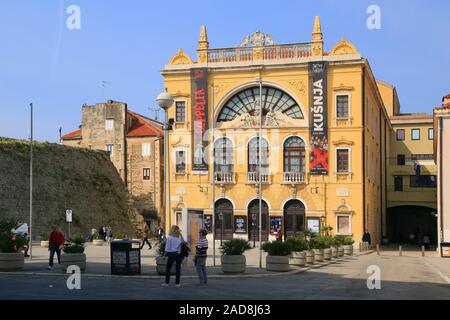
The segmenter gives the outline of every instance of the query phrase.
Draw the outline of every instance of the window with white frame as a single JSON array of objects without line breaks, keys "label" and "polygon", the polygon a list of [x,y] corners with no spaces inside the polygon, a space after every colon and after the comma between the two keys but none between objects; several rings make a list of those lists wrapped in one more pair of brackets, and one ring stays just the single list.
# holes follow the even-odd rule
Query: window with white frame
[{"label": "window with white frame", "polygon": [[349,94],[339,94],[341,95],[336,95],[336,117],[339,118],[347,118],[350,116],[350,112],[349,103],[350,98]]},{"label": "window with white frame", "polygon": [[114,119],[106,119],[105,122],[105,130],[109,131],[114,130]]},{"label": "window with white frame", "polygon": [[175,150],[176,164],[176,173],[186,173],[186,159],[187,155],[185,150],[177,150],[176,152]]},{"label": "window with white frame", "polygon": [[350,171],[350,149],[348,148],[340,148],[336,149],[336,171],[339,173],[349,173]]},{"label": "window with white frame", "polygon": [[348,235],[352,233],[351,228],[351,214],[337,214],[336,217],[336,233],[339,234]]},{"label": "window with white frame", "polygon": [[143,168],[143,180],[150,180],[150,168]]},{"label": "window with white frame", "polygon": [[176,122],[183,123],[186,121],[186,102],[184,101],[177,101],[175,102],[176,112]]},{"label": "window with white frame", "polygon": [[151,155],[151,144],[149,143],[142,143],[142,155],[143,157],[147,157]]}]

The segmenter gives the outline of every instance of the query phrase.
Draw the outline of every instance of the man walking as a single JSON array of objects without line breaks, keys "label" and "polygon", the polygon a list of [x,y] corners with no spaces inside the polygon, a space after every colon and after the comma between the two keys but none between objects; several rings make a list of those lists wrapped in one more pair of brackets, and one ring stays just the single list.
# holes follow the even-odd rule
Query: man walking
[{"label": "man walking", "polygon": [[140,249],[144,249],[143,248],[146,242],[147,243],[149,247],[149,250],[153,249],[152,248],[152,246],[148,239],[149,233],[149,228],[146,222],[144,224],[143,237],[142,244]]},{"label": "man walking", "polygon": [[57,226],[53,226],[52,231],[49,236],[49,249],[50,253],[48,270],[51,270],[53,266],[53,261],[55,252],[57,254],[58,264],[60,264],[60,261],[61,251],[63,247],[65,240],[64,235],[59,231]]}]

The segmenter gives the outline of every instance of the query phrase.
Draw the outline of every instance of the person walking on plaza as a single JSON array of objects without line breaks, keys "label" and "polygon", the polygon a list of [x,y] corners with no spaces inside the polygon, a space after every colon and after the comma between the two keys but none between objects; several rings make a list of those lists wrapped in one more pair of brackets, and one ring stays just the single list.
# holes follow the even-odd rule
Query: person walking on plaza
[{"label": "person walking on plaza", "polygon": [[158,233],[158,237],[160,244],[163,240],[164,242],[165,237],[164,230],[162,227],[159,227],[157,233]]},{"label": "person walking on plaza", "polygon": [[206,285],[207,283],[206,264],[208,245],[208,241],[206,237],[207,233],[208,233],[205,229],[201,229],[199,233],[199,239],[196,244],[196,254],[194,260],[194,261],[199,278],[200,284],[202,284]]},{"label": "person walking on plaza", "polygon": [[282,234],[282,230],[281,226],[279,226],[276,233],[276,240],[280,242],[282,242],[282,238],[283,236]]},{"label": "person walking on plaza", "polygon": [[181,235],[180,228],[175,225],[171,227],[170,232],[165,245],[165,253],[168,257],[166,268],[165,282],[163,285],[164,287],[168,287],[170,282],[170,273],[173,263],[177,264],[176,265],[176,287],[181,287],[180,283],[181,273],[181,266],[183,258],[181,254],[181,250],[182,242],[184,241]]},{"label": "person walking on plaza", "polygon": [[149,250],[153,249],[152,248],[152,246],[148,239],[149,233],[149,228],[146,222],[144,222],[143,238],[141,248],[139,249],[143,249],[143,248],[146,242],[147,243],[149,247]]},{"label": "person walking on plaza", "polygon": [[60,261],[61,251],[63,247],[65,240],[64,235],[59,231],[57,226],[53,226],[52,231],[49,236],[49,249],[50,253],[48,270],[51,270],[53,266],[53,261],[55,252],[57,254],[58,264],[60,264]]}]

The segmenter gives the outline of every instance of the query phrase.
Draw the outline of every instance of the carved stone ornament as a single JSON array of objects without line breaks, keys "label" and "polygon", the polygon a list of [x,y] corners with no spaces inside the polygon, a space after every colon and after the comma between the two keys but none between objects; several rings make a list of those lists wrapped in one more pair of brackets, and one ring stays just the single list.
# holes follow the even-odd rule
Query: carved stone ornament
[{"label": "carved stone ornament", "polygon": [[266,34],[258,30],[257,31],[245,37],[244,38],[242,42],[239,46],[240,47],[255,47],[268,46],[277,44],[277,42],[275,42],[270,34]]},{"label": "carved stone ornament", "polygon": [[177,53],[173,56],[169,62],[169,65],[189,64],[193,64],[193,62],[191,58],[186,53],[185,54],[181,48],[180,48]]},{"label": "carved stone ornament", "polygon": [[357,54],[359,53],[356,48],[352,43],[348,42],[347,42],[345,37],[343,37],[341,41],[334,46],[330,54],[333,55],[338,55],[353,54]]},{"label": "carved stone ornament", "polygon": [[342,136],[339,140],[333,141],[333,144],[337,146],[345,145],[350,146],[354,144],[354,142],[346,139],[343,137]]}]

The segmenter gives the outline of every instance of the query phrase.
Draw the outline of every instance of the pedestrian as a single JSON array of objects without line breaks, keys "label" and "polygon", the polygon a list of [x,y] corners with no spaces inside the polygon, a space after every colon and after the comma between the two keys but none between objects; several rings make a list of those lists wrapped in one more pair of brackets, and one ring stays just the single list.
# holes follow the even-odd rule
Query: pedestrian
[{"label": "pedestrian", "polygon": [[112,239],[112,229],[109,225],[106,229],[107,236],[107,240],[109,243]]},{"label": "pedestrian", "polygon": [[49,236],[49,249],[50,253],[48,270],[51,270],[53,266],[53,261],[55,252],[57,254],[58,264],[60,264],[60,261],[61,251],[63,247],[65,240],[64,236],[59,230],[57,226],[53,226],[52,231]]},{"label": "pedestrian", "polygon": [[158,235],[159,241],[160,243],[165,240],[164,229],[161,227],[159,227],[158,230]]},{"label": "pedestrian", "polygon": [[426,250],[428,250],[430,246],[430,238],[426,233],[423,238],[423,245],[424,245]]},{"label": "pedestrian", "polygon": [[208,245],[208,241],[206,237],[208,233],[205,229],[201,229],[199,232],[199,239],[196,244],[196,254],[194,259],[194,263],[199,277],[200,284],[202,285],[206,285],[207,283],[206,264]]},{"label": "pedestrian", "polygon": [[150,251],[152,248],[151,242],[150,244],[148,237],[149,235],[149,228],[147,223],[145,221],[144,223],[143,238],[141,247],[140,249],[142,250],[146,242],[148,245]]},{"label": "pedestrian", "polygon": [[105,242],[106,241],[107,233],[107,231],[106,226],[102,226],[102,238]]},{"label": "pedestrian", "polygon": [[96,233],[97,233],[97,230],[94,228],[92,228],[91,231],[90,241],[92,242]]},{"label": "pedestrian", "polygon": [[279,226],[276,233],[276,240],[280,242],[282,242],[282,238],[283,236],[282,234],[282,230],[281,226]]},{"label": "pedestrian", "polygon": [[177,288],[181,287],[180,283],[181,273],[181,266],[183,258],[181,254],[181,246],[183,241],[184,241],[181,235],[180,229],[177,225],[173,225],[170,230],[170,234],[167,238],[165,246],[165,254],[168,258],[166,269],[165,283],[163,285],[164,287],[168,287],[170,282],[170,273],[173,263],[175,263],[176,269],[176,286]]},{"label": "pedestrian", "polygon": [[98,229],[98,233],[99,239],[103,240],[104,238],[104,229],[103,225]]}]

